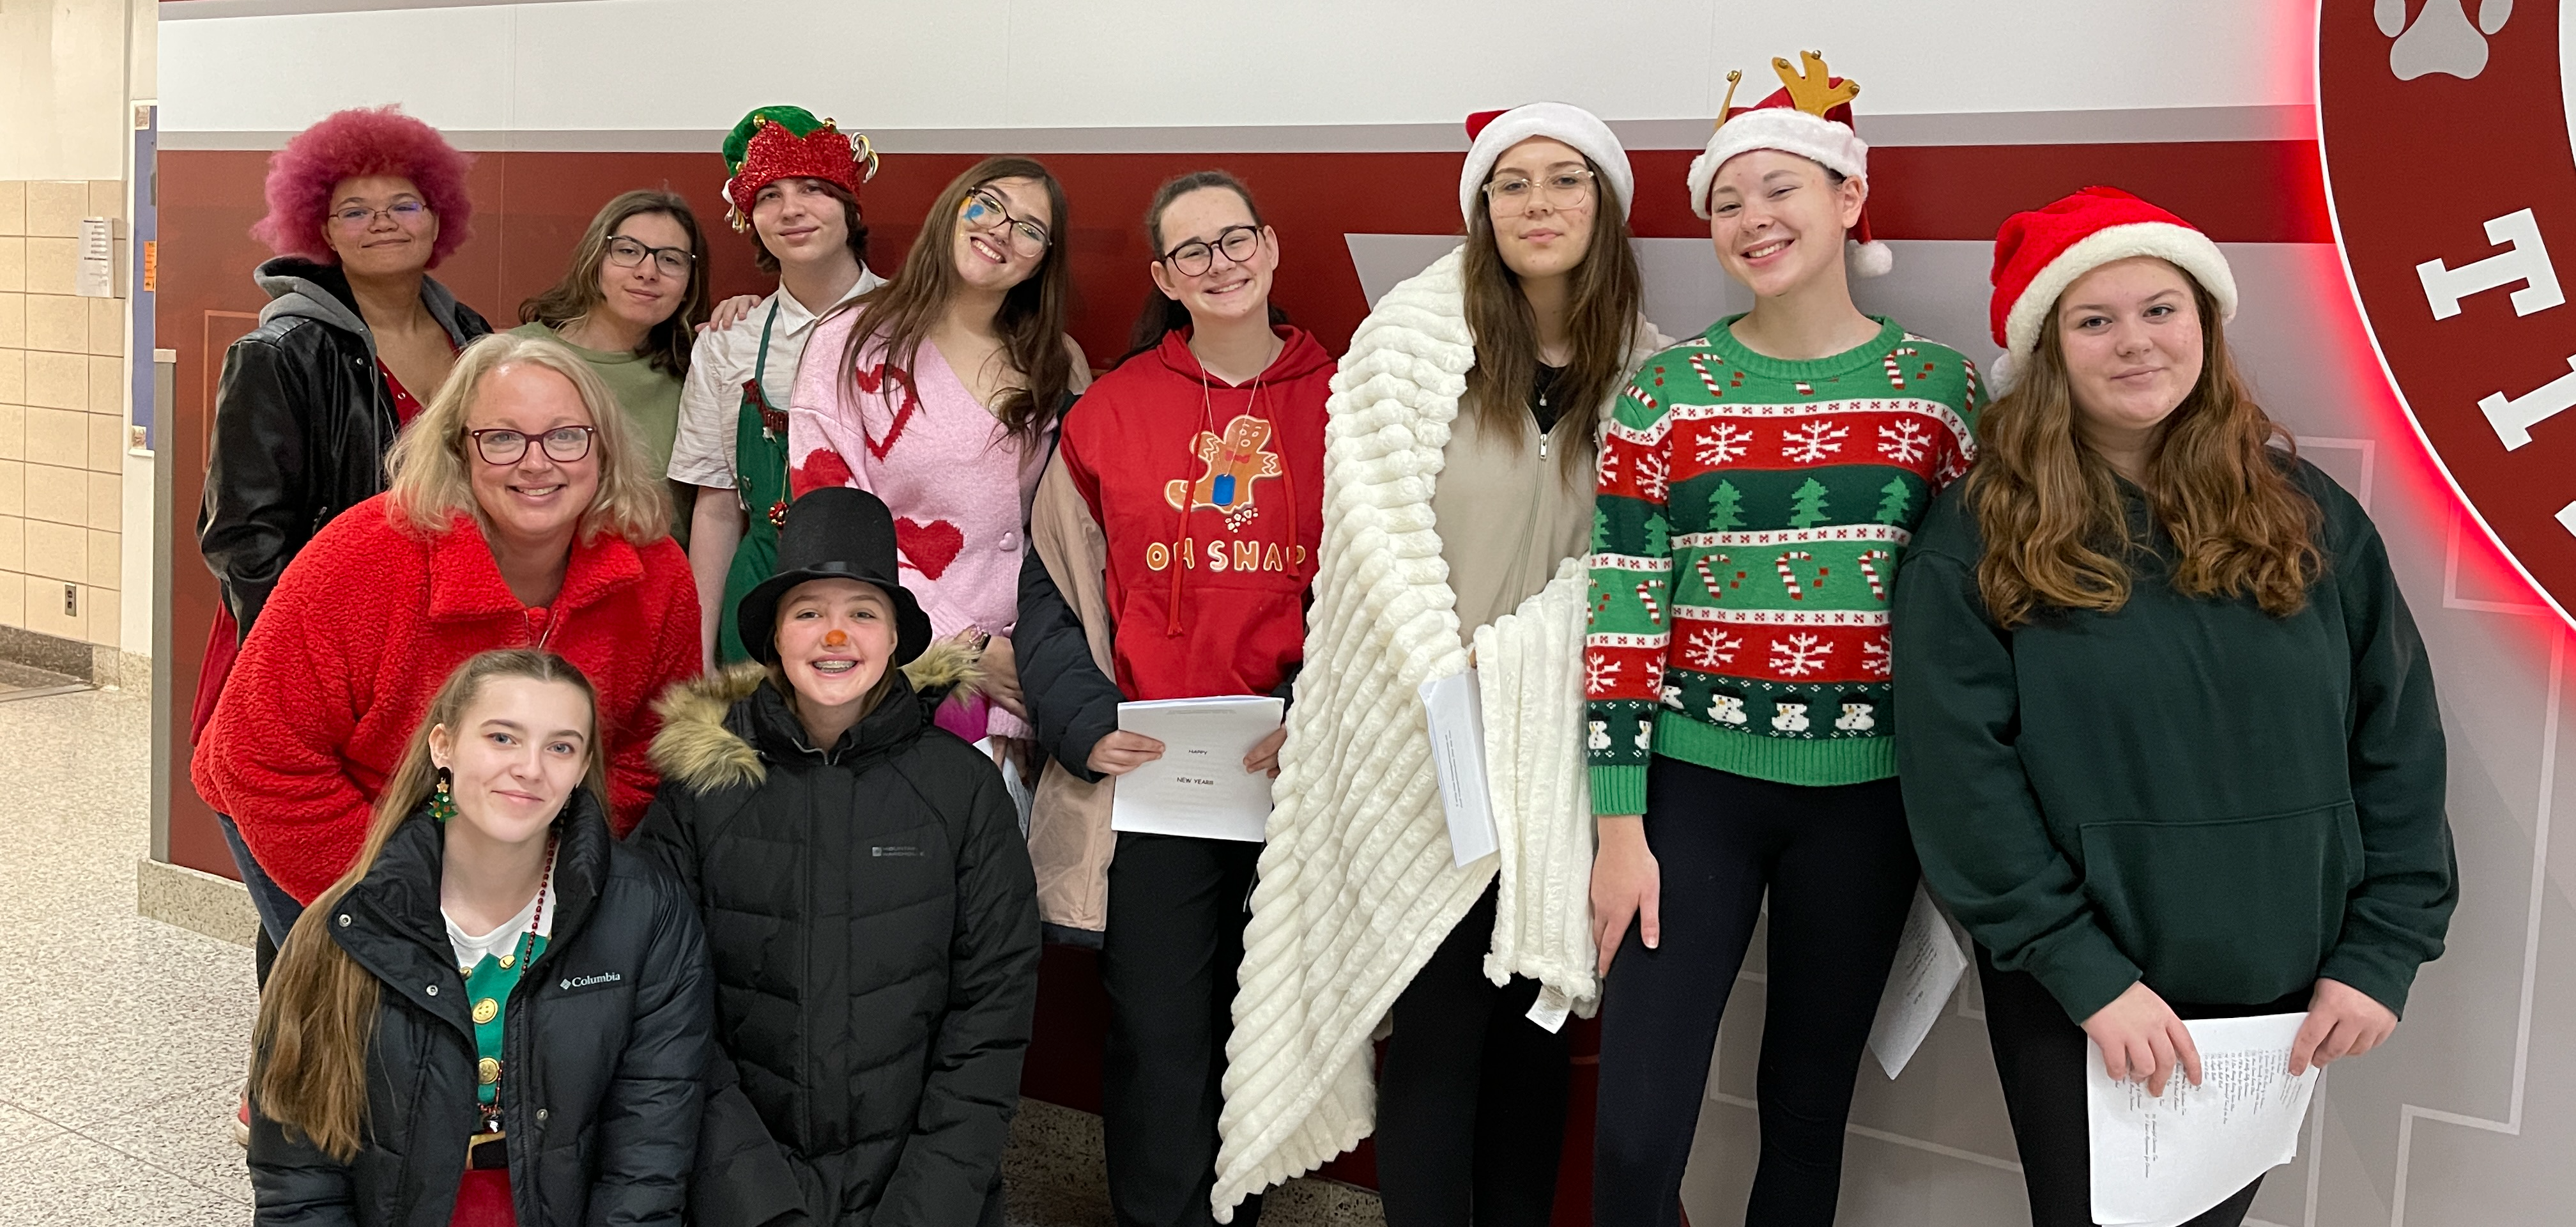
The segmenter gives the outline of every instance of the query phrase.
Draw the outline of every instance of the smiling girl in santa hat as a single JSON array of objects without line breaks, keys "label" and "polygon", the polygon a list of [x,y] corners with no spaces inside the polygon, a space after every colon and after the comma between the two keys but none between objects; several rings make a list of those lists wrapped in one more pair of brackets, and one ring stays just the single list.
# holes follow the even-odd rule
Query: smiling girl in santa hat
[{"label": "smiling girl in santa hat", "polygon": [[[2088,1039],[2112,1078],[2137,1078],[2159,1096],[2176,1064],[2197,1084],[2201,1062],[2184,1019],[2306,1012],[2288,1059],[2291,1073],[2370,1050],[2393,1033],[2419,965],[2439,955],[2459,885],[2444,808],[2445,740],[2424,650],[2367,511],[2292,445],[2243,384],[2224,336],[2238,290],[2221,249],[2182,218],[2119,190],[2095,186],[2007,220],[1996,242],[1992,317],[2013,381],[1986,416],[1986,455],[1927,515],[1898,589],[1897,657],[1907,709],[1898,747],[1923,872],[1975,939],[1988,1028],[2036,1225],[2074,1227],[2093,1223],[2085,1087]],[[2236,1227],[2259,1189],[2260,1176],[2187,1226]]]},{"label": "smiling girl in santa hat", "polygon": [[[1567,1011],[1589,1012],[1595,984],[1580,888],[1590,848],[1575,746],[1582,715],[1575,691],[1584,597],[1577,558],[1590,532],[1592,463],[1600,424],[1622,375],[1664,341],[1639,314],[1641,283],[1626,224],[1633,177],[1623,146],[1595,115],[1559,102],[1477,117],[1459,185],[1465,243],[1380,299],[1334,376],[1325,441],[1323,534],[1300,675],[1252,908],[1229,1055],[1216,1202],[1221,1207],[1328,1159],[1374,1130],[1388,1223],[1545,1224],[1553,1198],[1568,1084]],[[1495,732],[1534,750],[1488,767],[1505,851],[1456,865],[1433,770],[1419,686],[1475,667]],[[1382,1079],[1372,1096],[1368,1041],[1383,1019],[1393,1023]]]}]

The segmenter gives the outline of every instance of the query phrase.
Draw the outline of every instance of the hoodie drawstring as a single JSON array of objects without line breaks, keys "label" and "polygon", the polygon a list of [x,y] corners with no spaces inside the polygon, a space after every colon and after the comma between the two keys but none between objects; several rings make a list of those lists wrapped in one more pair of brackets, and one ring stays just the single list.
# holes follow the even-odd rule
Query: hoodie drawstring
[{"label": "hoodie drawstring", "polygon": [[[1195,503],[1195,479],[1187,476],[1190,464],[1185,462],[1180,503],[1173,539],[1175,557],[1167,600],[1166,637],[1178,637],[1184,632],[1180,613],[1185,573],[1194,564],[1194,553],[1189,548],[1188,526]],[[1292,466],[1284,433],[1274,428],[1271,440],[1280,459],[1290,549],[1285,557],[1292,575],[1299,569],[1294,553],[1298,546],[1300,509],[1296,496]],[[1199,371],[1202,388],[1202,429],[1188,438],[1189,461],[1213,460],[1214,452],[1204,458],[1198,455],[1200,439],[1213,439],[1220,448],[1224,439],[1214,431],[1211,385],[1203,365]],[[1250,388],[1245,414],[1257,416],[1263,377],[1257,375]]]}]

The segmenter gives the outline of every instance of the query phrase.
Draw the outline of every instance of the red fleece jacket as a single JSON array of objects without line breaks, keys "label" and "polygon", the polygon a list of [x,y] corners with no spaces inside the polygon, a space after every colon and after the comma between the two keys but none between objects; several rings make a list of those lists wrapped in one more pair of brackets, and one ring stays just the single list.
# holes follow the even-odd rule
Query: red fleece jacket
[{"label": "red fleece jacket", "polygon": [[191,765],[194,785],[212,807],[234,819],[258,863],[292,896],[308,903],[345,871],[361,847],[375,801],[436,692],[456,666],[479,651],[540,643],[580,668],[599,694],[598,743],[607,755],[613,830],[621,836],[639,820],[658,780],[645,755],[658,722],[649,705],[667,686],[697,673],[699,652],[695,587],[682,550],[667,537],[641,547],[607,534],[573,547],[561,592],[551,607],[524,608],[508,589],[475,520],[459,515],[448,532],[429,534],[391,520],[381,494],[336,517],[290,563],[243,648]]},{"label": "red fleece jacket", "polygon": [[1322,524],[1324,425],[1334,361],[1308,332],[1282,326],[1283,351],[1252,385],[1232,386],[1203,372],[1181,331],[1170,332],[1158,348],[1136,355],[1093,383],[1061,428],[1060,452],[1108,542],[1107,594],[1115,621],[1113,653],[1118,689],[1131,700],[1271,693],[1302,656],[1304,594],[1314,575]]}]

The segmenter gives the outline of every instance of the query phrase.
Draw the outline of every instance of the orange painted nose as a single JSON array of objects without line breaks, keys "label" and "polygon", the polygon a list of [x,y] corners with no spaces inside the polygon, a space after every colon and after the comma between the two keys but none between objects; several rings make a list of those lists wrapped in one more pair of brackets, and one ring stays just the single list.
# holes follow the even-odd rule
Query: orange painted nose
[{"label": "orange painted nose", "polygon": [[823,639],[823,645],[827,648],[842,648],[848,645],[849,640],[845,631],[836,628],[828,631]]}]

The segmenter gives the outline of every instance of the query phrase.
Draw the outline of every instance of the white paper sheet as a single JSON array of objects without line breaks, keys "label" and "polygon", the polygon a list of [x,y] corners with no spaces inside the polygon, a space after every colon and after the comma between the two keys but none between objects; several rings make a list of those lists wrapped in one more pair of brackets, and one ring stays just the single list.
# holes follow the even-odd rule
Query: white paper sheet
[{"label": "white paper sheet", "polygon": [[1245,771],[1241,762],[1255,744],[1278,728],[1284,715],[1284,701],[1274,697],[1234,696],[1120,703],[1118,727],[1164,742],[1163,756],[1120,777],[1113,795],[1112,830],[1260,842],[1265,838],[1266,821],[1272,807],[1269,776]]},{"label": "white paper sheet", "polygon": [[1947,919],[1919,883],[1867,1044],[1890,1080],[1896,1079],[1939,1018],[1969,963]]},{"label": "white paper sheet", "polygon": [[2088,1042],[2087,1089],[2094,1219],[2107,1227],[2176,1227],[2225,1200],[2263,1173],[2295,1158],[2299,1131],[2318,1077],[2315,1067],[2295,1079],[2288,1074],[2288,1055],[2305,1013],[2185,1022],[2201,1055],[2204,1081],[2193,1088],[2177,1069],[2161,1098],[2150,1098],[2142,1082],[2113,1082],[2104,1071],[2101,1049]]},{"label": "white paper sheet", "polygon": [[1432,745],[1432,757],[1452,847],[1454,865],[1461,868],[1499,849],[1499,835],[1490,804],[1480,690],[1474,668],[1422,684],[1419,688]]}]

